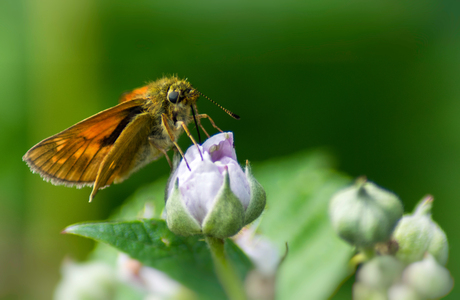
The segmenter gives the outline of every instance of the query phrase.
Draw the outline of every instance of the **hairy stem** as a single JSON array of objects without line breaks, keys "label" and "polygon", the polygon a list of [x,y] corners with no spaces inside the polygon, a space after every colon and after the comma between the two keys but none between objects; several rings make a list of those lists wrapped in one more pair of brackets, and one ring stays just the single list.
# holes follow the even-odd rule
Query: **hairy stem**
[{"label": "hairy stem", "polygon": [[244,290],[243,286],[241,281],[230,262],[225,255],[224,250],[224,241],[225,240],[207,236],[206,241],[209,247],[211,252],[214,265],[217,276],[230,300],[243,300],[247,299]]}]

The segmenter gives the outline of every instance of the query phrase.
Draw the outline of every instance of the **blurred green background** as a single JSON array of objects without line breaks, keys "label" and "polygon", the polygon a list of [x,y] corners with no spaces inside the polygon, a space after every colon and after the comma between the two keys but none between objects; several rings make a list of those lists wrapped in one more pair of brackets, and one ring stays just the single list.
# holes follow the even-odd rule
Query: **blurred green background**
[{"label": "blurred green background", "polygon": [[[186,77],[202,92],[243,118],[237,122],[203,98],[197,103],[201,112],[208,113],[222,129],[234,131],[239,160],[259,161],[296,152],[306,148],[325,148],[337,157],[340,170],[354,176],[367,175],[369,179],[401,196],[407,211],[411,211],[416,201],[429,192],[435,196],[434,217],[450,238],[451,254],[448,267],[456,279],[460,278],[460,200],[460,30],[460,2],[453,0],[386,1],[335,0],[179,1],[3,0],[0,4],[0,85],[1,98],[0,119],[1,132],[0,197],[0,299],[50,299],[59,277],[60,264],[66,255],[79,260],[84,259],[93,246],[90,240],[59,234],[64,227],[75,222],[104,219],[138,187],[168,173],[169,167],[164,159],[150,165],[123,183],[100,192],[93,203],[87,204],[90,188],[80,190],[53,186],[30,172],[20,158],[34,144],[97,112],[116,104],[121,93],[168,74]],[[459,299],[460,291],[455,288],[446,299]],[[181,143],[185,149],[190,142],[182,136]],[[213,128],[204,120],[205,128]]]}]

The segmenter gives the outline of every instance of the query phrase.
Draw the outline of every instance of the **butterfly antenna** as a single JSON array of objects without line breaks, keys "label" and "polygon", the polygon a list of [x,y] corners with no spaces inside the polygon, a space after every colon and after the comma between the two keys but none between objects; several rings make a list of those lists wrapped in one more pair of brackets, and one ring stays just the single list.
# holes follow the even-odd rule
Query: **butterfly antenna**
[{"label": "butterfly antenna", "polygon": [[194,105],[191,105],[191,109],[193,117],[196,127],[198,135],[199,144],[201,145],[202,141],[201,143],[201,138],[199,129],[197,121],[195,116],[195,112],[193,106]]},{"label": "butterfly antenna", "polygon": [[240,119],[240,117],[229,110],[223,107],[219,104],[214,101],[205,95],[200,92],[198,92],[200,95],[207,99],[211,102],[218,106],[220,108],[224,111],[229,115],[235,119],[238,120]]}]

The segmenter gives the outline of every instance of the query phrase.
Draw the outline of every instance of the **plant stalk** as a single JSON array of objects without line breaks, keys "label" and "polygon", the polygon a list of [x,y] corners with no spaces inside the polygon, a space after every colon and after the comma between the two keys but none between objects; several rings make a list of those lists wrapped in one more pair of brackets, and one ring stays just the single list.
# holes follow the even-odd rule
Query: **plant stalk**
[{"label": "plant stalk", "polygon": [[208,245],[210,249],[212,256],[216,273],[219,280],[229,299],[234,300],[246,300],[247,298],[245,294],[244,288],[242,283],[231,263],[226,256],[224,250],[224,240],[222,239],[206,236],[205,238]]}]

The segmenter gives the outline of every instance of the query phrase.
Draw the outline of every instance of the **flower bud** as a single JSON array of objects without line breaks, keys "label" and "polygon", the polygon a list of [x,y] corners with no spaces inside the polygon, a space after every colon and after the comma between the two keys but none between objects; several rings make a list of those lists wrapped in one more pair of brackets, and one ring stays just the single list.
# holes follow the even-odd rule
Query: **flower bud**
[{"label": "flower bud", "polygon": [[237,233],[242,227],[256,219],[263,211],[266,199],[265,192],[260,184],[256,181],[251,172],[248,163],[244,172],[236,160],[236,155],[233,145],[233,134],[229,132],[215,135],[206,141],[198,150],[196,146],[190,147],[185,154],[185,158],[189,166],[182,160],[170,179],[166,197],[166,219],[169,229],[177,234],[185,236],[197,234],[202,234],[220,238],[228,237]]},{"label": "flower bud", "polygon": [[357,280],[367,286],[372,288],[376,290],[380,290],[385,291],[400,278],[401,275],[404,268],[404,265],[392,256],[386,255],[382,256],[377,256],[363,265],[359,270],[357,274]]},{"label": "flower bud", "polygon": [[178,282],[171,278],[165,273],[154,268],[143,265],[138,261],[129,257],[128,255],[120,252],[118,255],[117,261],[118,277],[120,281],[129,285],[146,294],[146,299],[182,299],[181,295],[185,299],[190,299],[185,297],[186,295],[195,296],[192,291],[189,290]]},{"label": "flower bud", "polygon": [[352,299],[355,300],[387,300],[386,293],[385,291],[376,290],[360,282],[355,282],[353,285],[353,295]]},{"label": "flower bud", "polygon": [[388,300],[425,300],[421,296],[416,293],[412,288],[406,285],[402,284],[397,284],[393,286],[388,290]]},{"label": "flower bud", "polygon": [[449,293],[453,286],[453,280],[448,270],[437,262],[435,258],[428,253],[422,261],[415,262],[411,264],[404,270],[403,277],[403,282],[414,289],[419,294],[424,298],[431,299],[443,297]]},{"label": "flower bud", "polygon": [[389,239],[396,224],[401,217],[403,212],[403,208],[400,200],[396,195],[379,187],[371,182],[367,182],[363,179],[358,179],[354,185],[340,191],[333,196],[330,203],[329,210],[330,217],[333,227],[339,236],[351,244],[362,247],[370,247],[379,242],[383,242]]},{"label": "flower bud", "polygon": [[416,207],[415,212],[411,215],[405,215],[398,224],[393,234],[393,238],[398,244],[398,250],[395,257],[407,264],[421,260],[427,252],[434,256],[440,264],[445,265],[448,258],[448,241],[445,233],[431,217],[431,211],[433,198],[427,195]]},{"label": "flower bud", "polygon": [[76,263],[70,260],[65,260],[62,269],[63,277],[56,288],[54,295],[54,299],[61,300],[67,300],[86,299],[90,300],[103,299],[109,299],[113,294],[117,283],[117,279],[111,266],[101,262]]}]

